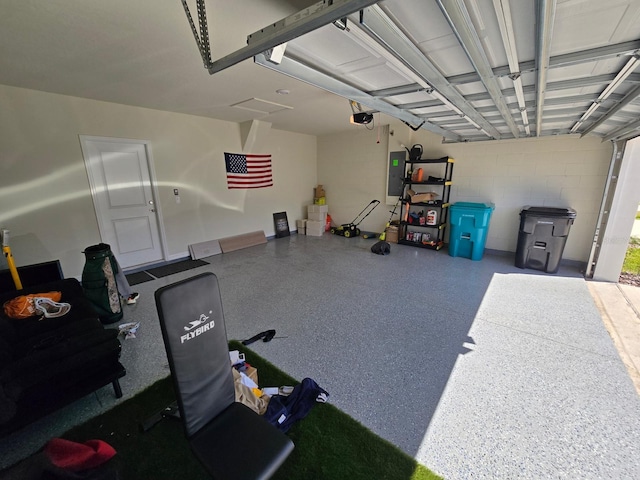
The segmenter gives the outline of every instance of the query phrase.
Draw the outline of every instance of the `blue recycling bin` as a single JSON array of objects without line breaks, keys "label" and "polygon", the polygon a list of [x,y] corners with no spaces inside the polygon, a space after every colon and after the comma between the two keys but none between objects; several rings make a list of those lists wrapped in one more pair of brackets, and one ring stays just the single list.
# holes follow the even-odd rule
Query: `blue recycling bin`
[{"label": "blue recycling bin", "polygon": [[495,207],[493,203],[457,202],[450,207],[450,222],[449,255],[453,257],[462,257],[477,261],[481,260],[483,255],[490,222],[491,215]]}]

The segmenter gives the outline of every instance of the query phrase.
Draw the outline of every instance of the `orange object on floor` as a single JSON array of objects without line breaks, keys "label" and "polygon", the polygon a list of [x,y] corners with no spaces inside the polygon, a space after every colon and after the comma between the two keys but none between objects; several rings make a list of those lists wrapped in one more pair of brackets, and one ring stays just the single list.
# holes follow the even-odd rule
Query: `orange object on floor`
[{"label": "orange object on floor", "polygon": [[55,302],[60,302],[61,298],[61,291],[53,291],[51,292],[23,295],[16,297],[4,303],[3,308],[6,315],[11,318],[18,319],[22,319],[31,317],[37,315],[36,308],[34,302],[34,298],[47,298]]}]

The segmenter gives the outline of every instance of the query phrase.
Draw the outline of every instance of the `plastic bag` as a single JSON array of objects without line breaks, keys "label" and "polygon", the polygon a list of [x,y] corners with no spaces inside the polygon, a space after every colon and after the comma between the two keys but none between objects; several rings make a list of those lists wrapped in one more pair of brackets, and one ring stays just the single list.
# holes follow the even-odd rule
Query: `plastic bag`
[{"label": "plastic bag", "polygon": [[26,319],[43,313],[36,310],[35,299],[38,298],[46,298],[55,302],[59,302],[61,299],[61,292],[57,291],[53,291],[51,292],[23,295],[16,297],[4,303],[3,307],[5,315],[14,319]]}]

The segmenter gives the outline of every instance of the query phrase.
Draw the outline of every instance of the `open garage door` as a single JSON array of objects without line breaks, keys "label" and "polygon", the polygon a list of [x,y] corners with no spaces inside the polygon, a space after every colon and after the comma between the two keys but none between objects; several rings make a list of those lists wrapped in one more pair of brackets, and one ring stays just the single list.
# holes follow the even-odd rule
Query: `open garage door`
[{"label": "open garage door", "polygon": [[599,281],[618,282],[638,208],[640,201],[640,143],[640,136],[626,142],[616,142],[615,146],[595,235],[593,246],[586,276]]}]

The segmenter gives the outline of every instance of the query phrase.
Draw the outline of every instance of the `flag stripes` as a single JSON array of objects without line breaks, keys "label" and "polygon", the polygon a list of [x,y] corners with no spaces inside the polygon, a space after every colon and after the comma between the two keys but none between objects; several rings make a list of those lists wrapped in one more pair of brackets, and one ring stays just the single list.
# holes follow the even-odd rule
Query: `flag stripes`
[{"label": "flag stripes", "polygon": [[238,189],[261,188],[273,186],[271,159],[271,154],[237,154],[225,152],[225,161],[227,176],[227,184],[229,189]]}]

